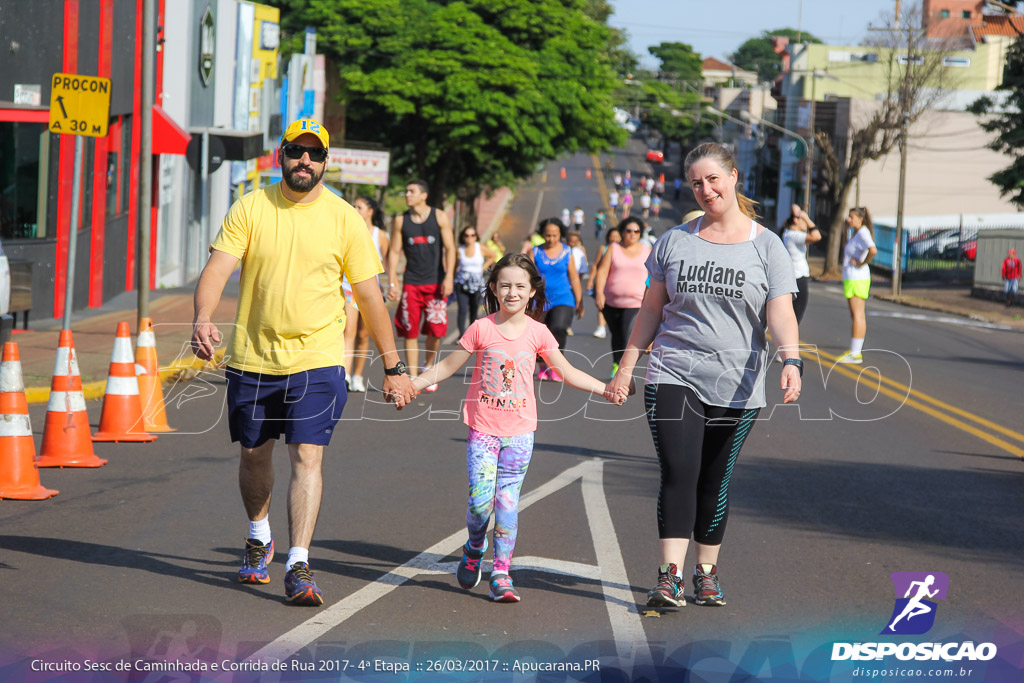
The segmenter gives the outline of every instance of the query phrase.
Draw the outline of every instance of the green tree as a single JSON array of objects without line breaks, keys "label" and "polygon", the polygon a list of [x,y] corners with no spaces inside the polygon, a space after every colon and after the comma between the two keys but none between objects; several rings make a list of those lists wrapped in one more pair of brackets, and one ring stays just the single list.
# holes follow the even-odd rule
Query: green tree
[{"label": "green tree", "polygon": [[1007,51],[1003,82],[998,90],[1008,92],[1005,100],[998,108],[993,97],[984,96],[975,101],[968,110],[982,117],[979,124],[985,131],[998,134],[988,146],[992,149],[1008,155],[1013,159],[1009,166],[991,175],[988,179],[999,188],[1002,196],[1010,195],[1010,201],[1019,207],[1024,208],[1024,119],[1021,114],[1024,110],[1024,38],[1018,38]]},{"label": "green tree", "polygon": [[791,43],[795,43],[799,35],[800,42],[819,44],[823,41],[806,32],[799,32],[793,29],[784,28],[771,31],[763,32],[761,36],[747,40],[730,56],[733,64],[745,70],[757,72],[760,81],[774,81],[781,72],[782,60],[780,55],[774,53],[772,37],[789,37]]},{"label": "green tree", "polygon": [[701,80],[702,66],[702,60],[700,54],[693,51],[690,45],[677,42],[663,42],[658,45],[649,47],[647,51],[661,62],[661,71],[672,74],[675,79],[696,83]]},{"label": "green tree", "polygon": [[339,66],[340,83],[336,96],[346,106],[346,138],[382,143],[391,149],[393,173],[400,179],[422,177],[431,184],[431,203],[439,207],[452,190],[469,200],[484,187],[497,187],[531,175],[542,161],[580,149],[606,149],[623,138],[612,117],[611,93],[616,81],[608,62],[609,30],[586,14],[584,0],[462,0],[450,2],[422,0],[280,0],[283,28],[298,35],[306,25],[318,27],[318,49]]}]

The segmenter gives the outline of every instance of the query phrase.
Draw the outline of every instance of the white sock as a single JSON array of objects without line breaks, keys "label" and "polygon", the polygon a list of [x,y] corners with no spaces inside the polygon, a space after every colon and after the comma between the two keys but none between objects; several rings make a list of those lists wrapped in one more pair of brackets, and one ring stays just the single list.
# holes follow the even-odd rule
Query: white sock
[{"label": "white sock", "polygon": [[269,522],[269,515],[261,520],[249,521],[249,533],[248,538],[254,539],[259,541],[268,546],[272,539],[271,529]]},{"label": "white sock", "polygon": [[286,563],[286,571],[290,571],[294,564],[299,562],[308,563],[308,555],[309,553],[308,548],[296,547],[290,547],[289,552],[288,559]]},{"label": "white sock", "polygon": [[865,339],[861,338],[851,338],[851,345],[850,349],[852,354],[854,355],[861,354]]}]

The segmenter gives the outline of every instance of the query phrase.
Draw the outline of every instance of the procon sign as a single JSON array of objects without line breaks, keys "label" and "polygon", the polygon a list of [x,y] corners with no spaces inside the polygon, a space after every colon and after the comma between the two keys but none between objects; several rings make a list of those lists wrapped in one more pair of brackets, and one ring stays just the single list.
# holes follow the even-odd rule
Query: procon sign
[{"label": "procon sign", "polygon": [[103,137],[107,135],[109,119],[111,81],[109,79],[82,75],[56,73],[52,78],[49,126],[50,131],[56,133]]}]

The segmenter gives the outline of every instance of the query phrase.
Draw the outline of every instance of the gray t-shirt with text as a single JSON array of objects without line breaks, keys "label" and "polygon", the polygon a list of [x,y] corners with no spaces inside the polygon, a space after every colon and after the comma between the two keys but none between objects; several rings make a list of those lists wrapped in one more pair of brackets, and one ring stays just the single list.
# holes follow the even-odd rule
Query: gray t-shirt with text
[{"label": "gray t-shirt with text", "polygon": [[760,408],[766,405],[764,380],[767,358],[766,325],[766,303],[770,298],[797,293],[797,288],[789,254],[779,237],[767,229],[756,234],[756,224],[752,223],[751,240],[733,244],[716,244],[700,238],[698,220],[695,228],[688,224],[671,229],[658,239],[647,262],[652,281],[665,282],[668,296],[649,361],[646,378],[647,384],[673,384],[688,386],[708,405],[736,408]]}]

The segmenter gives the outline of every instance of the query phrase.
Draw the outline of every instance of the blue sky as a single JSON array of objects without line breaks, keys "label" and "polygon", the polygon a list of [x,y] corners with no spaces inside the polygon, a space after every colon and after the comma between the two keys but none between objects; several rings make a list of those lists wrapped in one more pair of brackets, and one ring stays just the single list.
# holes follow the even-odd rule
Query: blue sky
[{"label": "blue sky", "polygon": [[[690,45],[703,57],[714,57],[725,61],[746,39],[758,36],[762,31],[783,28],[802,28],[829,44],[859,44],[866,35],[869,23],[879,27],[885,25],[885,13],[891,16],[896,4],[895,0],[768,0],[610,0],[616,11],[609,19],[609,25],[627,30],[630,36],[629,47],[642,58],[641,64],[649,68],[657,66],[646,47],[664,42],[682,42]],[[904,7],[913,0],[903,0]]]}]

